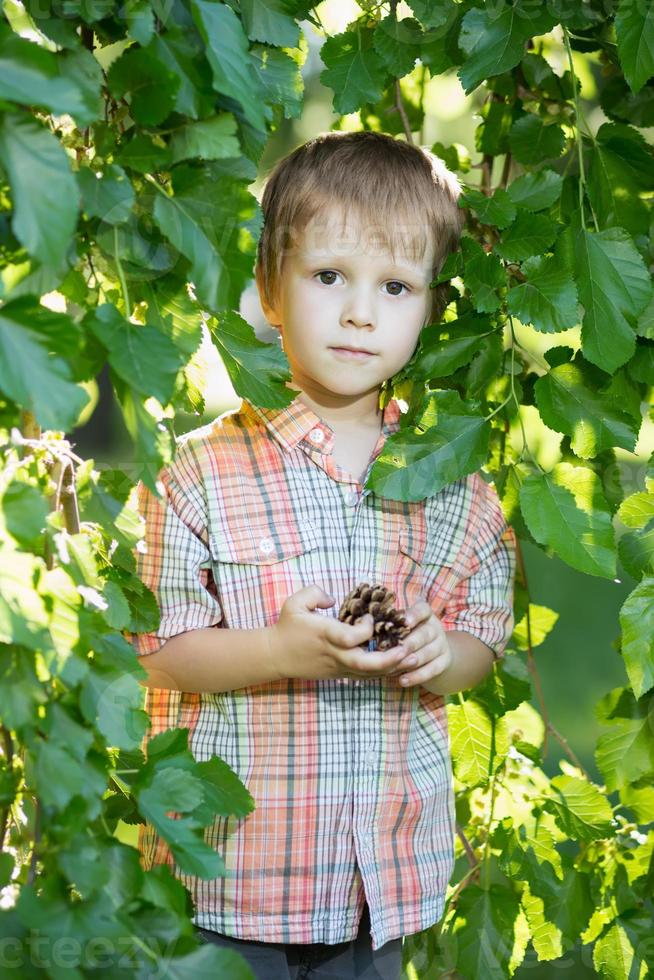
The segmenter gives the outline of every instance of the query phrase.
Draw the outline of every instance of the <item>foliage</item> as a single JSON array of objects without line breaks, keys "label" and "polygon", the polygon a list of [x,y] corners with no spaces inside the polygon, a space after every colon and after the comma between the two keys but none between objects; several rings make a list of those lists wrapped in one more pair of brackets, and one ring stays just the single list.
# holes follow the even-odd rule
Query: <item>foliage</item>
[{"label": "foliage", "polygon": [[[0,736],[0,869],[3,976],[140,976],[251,975],[241,959],[194,939],[189,894],[164,866],[142,871],[136,850],[120,840],[120,826],[153,821],[184,870],[207,878],[221,874],[222,860],[204,844],[202,831],[217,813],[247,816],[255,802],[224,761],[194,762],[184,728],[158,734],[143,755],[142,669],[122,633],[155,629],[157,604],[133,573],[142,530],[134,506],[134,479],[156,491],[157,474],[174,456],[174,413],[204,411],[198,350],[205,321],[238,393],[271,408],[288,403],[288,366],[280,348],[261,344],[236,310],[252,269],[262,213],[250,187],[269,133],[301,113],[305,19],[320,22],[303,0],[170,0],[8,2],[0,28],[0,244],[2,260],[0,323]],[[414,139],[422,125],[428,79],[455,71],[465,92],[479,95],[478,166],[460,144],[433,147],[464,182],[468,224],[460,253],[450,258],[436,284],[450,282],[450,303],[442,322],[425,327],[416,354],[387,390],[406,401],[407,414],[370,473],[371,488],[396,499],[417,500],[434,491],[435,472],[445,484],[484,466],[518,535],[589,575],[614,578],[618,560],[639,582],[619,613],[626,684],[603,697],[596,710],[606,726],[595,753],[604,784],[594,783],[548,720],[528,704],[540,692],[535,653],[557,615],[531,602],[521,560],[516,590],[516,627],[509,651],[485,681],[448,704],[457,808],[457,860],[443,923],[405,942],[405,966],[415,976],[506,977],[529,956],[553,961],[579,940],[590,947],[596,972],[613,980],[640,980],[652,972],[654,608],[654,463],[650,459],[637,486],[615,485],[619,450],[634,453],[654,380],[654,303],[651,282],[652,149],[640,130],[654,125],[654,17],[650,5],[634,0],[548,3],[409,0],[413,18],[369,0],[345,31],[324,40],[322,75],[339,114],[358,113],[354,124]],[[94,380],[106,366],[140,466],[130,475],[77,458],[65,435],[89,409]],[[561,437],[559,460],[546,472],[527,444],[521,411],[526,406]],[[584,117],[577,67],[584,56],[593,64],[605,121],[594,134]],[[565,334],[542,358],[518,342],[515,319],[539,334]],[[570,758],[552,780],[541,769],[549,737],[561,740]],[[549,54],[563,53],[567,67],[559,75]],[[517,429],[524,437],[520,453],[508,436]]]}]

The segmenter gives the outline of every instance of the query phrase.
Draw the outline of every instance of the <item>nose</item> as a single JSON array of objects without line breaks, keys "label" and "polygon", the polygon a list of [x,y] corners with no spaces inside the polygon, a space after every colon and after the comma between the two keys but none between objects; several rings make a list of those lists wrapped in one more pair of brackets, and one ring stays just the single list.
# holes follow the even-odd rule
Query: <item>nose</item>
[{"label": "nose", "polygon": [[347,292],[343,305],[340,320],[341,325],[346,326],[367,327],[374,328],[376,316],[374,300],[369,289],[362,285]]}]

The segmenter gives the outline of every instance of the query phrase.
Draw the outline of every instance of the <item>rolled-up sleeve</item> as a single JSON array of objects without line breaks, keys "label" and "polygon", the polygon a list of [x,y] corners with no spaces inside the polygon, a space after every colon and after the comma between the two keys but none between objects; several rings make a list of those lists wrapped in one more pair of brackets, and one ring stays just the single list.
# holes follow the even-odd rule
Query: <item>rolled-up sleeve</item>
[{"label": "rolled-up sleeve", "polygon": [[133,646],[138,655],[155,653],[166,639],[190,630],[218,625],[223,617],[211,570],[211,556],[208,546],[207,517],[201,478],[194,464],[192,451],[182,444],[172,464],[159,472],[158,477],[162,498],[157,497],[141,481],[137,486],[137,506],[144,523],[144,536],[135,549],[137,576],[154,594],[161,614],[160,623],[154,633],[126,633],[126,638]]},{"label": "rolled-up sleeve", "polygon": [[516,559],[516,538],[514,529],[506,522],[496,491],[479,477],[479,485],[482,489],[482,514],[468,575],[459,582],[444,607],[441,622],[444,628],[469,632],[485,643],[492,650],[495,660],[502,656],[514,629],[513,599],[514,595]]}]

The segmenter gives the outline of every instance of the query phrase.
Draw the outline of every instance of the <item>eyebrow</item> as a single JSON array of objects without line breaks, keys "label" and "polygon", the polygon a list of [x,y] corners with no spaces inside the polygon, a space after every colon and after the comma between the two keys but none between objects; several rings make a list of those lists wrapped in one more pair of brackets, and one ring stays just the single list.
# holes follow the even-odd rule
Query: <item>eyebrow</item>
[{"label": "eyebrow", "polygon": [[[312,253],[303,253],[299,252],[298,256],[303,263],[308,266],[323,266],[327,267],[336,266],[340,266],[347,267],[348,263],[347,256],[335,253],[331,253],[324,255],[319,255]],[[383,268],[399,271],[405,276],[410,276],[423,277],[426,273],[425,269],[421,266],[403,263],[390,257]]]}]

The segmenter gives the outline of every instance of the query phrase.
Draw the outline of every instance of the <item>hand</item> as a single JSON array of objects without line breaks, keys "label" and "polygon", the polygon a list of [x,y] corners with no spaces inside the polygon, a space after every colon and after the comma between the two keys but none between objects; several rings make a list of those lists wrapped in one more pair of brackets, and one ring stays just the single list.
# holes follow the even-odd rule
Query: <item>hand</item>
[{"label": "hand", "polygon": [[282,607],[278,621],[270,630],[270,652],[281,678],[321,679],[347,677],[370,678],[390,675],[395,672],[404,655],[404,650],[398,646],[385,651],[367,651],[367,643],[373,633],[373,617],[368,615],[354,626],[334,618],[317,615],[314,609],[332,607],[336,600],[316,584],[301,589],[287,598]]},{"label": "hand", "polygon": [[[419,600],[405,612],[405,618],[412,631],[405,637],[400,646],[407,652],[394,672],[400,674],[399,682],[404,688],[427,682],[440,674],[451,666],[454,658],[446,631],[426,600]],[[407,668],[417,668],[407,673]]]}]

